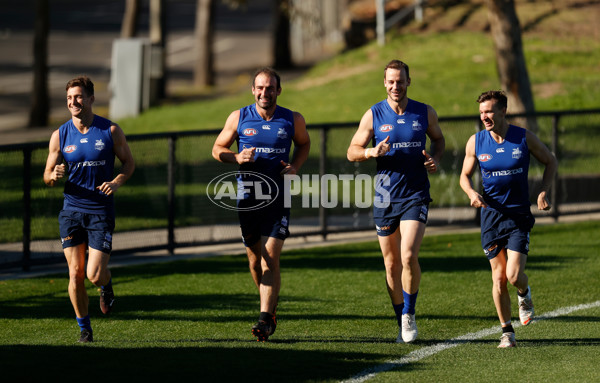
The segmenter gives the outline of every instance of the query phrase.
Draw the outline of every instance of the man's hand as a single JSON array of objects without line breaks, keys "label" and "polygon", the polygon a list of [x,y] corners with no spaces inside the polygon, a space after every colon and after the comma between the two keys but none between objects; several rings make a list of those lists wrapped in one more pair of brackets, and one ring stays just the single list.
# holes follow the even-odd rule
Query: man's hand
[{"label": "man's hand", "polygon": [[101,191],[103,193],[108,196],[112,194],[117,191],[117,189],[121,186],[114,182],[104,182],[104,183],[97,187],[97,189]]},{"label": "man's hand", "polygon": [[366,149],[365,156],[366,158],[375,157],[380,157],[385,155],[390,151],[389,136],[387,136],[384,140],[378,143],[375,147],[370,149]]},{"label": "man's hand", "polygon": [[237,163],[241,165],[241,164],[255,161],[255,153],[256,147],[251,147],[253,148],[244,148],[237,156],[236,154],[236,159]]},{"label": "man's hand", "polygon": [[288,174],[293,175],[297,174],[297,169],[296,169],[289,163],[287,163],[281,160],[281,164],[283,167],[282,171],[279,173],[282,175]]},{"label": "man's hand", "polygon": [[538,196],[537,201],[537,205],[539,210],[546,210],[544,211],[550,210],[551,206],[550,202],[547,198],[547,193],[543,190]]},{"label": "man's hand", "polygon": [[55,182],[59,179],[64,177],[64,176],[66,173],[66,167],[64,164],[60,164],[55,166],[54,169],[51,174],[51,180]]},{"label": "man's hand", "polygon": [[424,165],[428,172],[431,173],[435,173],[438,169],[438,165],[434,158],[430,155],[424,150],[422,152],[425,157],[425,160]]},{"label": "man's hand", "polygon": [[479,208],[487,208],[488,206],[485,202],[483,198],[479,193],[475,192],[474,192],[469,196],[470,200],[470,204],[472,207]]}]

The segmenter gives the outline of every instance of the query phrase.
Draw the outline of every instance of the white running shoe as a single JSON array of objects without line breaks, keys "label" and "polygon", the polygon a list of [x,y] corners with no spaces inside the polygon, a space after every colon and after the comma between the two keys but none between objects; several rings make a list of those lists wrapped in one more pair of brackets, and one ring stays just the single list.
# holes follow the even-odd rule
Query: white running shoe
[{"label": "white running shoe", "polygon": [[399,332],[399,333],[396,339],[396,343],[405,343],[402,337],[402,330],[400,327]]},{"label": "white running shoe", "polygon": [[507,348],[516,347],[516,343],[515,336],[514,332],[505,332],[507,333],[503,333],[500,339],[500,343],[497,348]]},{"label": "white running shoe", "polygon": [[418,332],[415,320],[415,314],[402,314],[402,326],[401,333],[403,341],[407,343],[413,342],[417,337]]},{"label": "white running shoe", "polygon": [[531,289],[528,285],[528,292],[526,297],[518,296],[519,315],[520,321],[523,326],[528,325],[532,320],[534,316],[534,308],[531,297]]}]

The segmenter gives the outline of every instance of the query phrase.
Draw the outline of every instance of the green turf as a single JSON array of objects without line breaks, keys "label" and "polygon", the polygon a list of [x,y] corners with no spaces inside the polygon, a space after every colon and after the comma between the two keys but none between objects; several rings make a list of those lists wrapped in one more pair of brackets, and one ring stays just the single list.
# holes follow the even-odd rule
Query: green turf
[{"label": "green turf", "polygon": [[[491,277],[487,260],[480,249],[478,234],[426,236],[420,256],[423,275],[417,310],[420,338],[412,345],[394,344],[398,329],[385,288],[383,262],[376,242],[310,249],[284,251],[282,258],[282,287],[277,331],[268,343],[255,343],[249,331],[258,314],[258,295],[250,277],[243,254],[112,269],[117,301],[113,315],[105,319],[99,311],[97,289],[88,283],[95,344],[76,345],[78,330],[67,294],[67,273],[28,279],[0,281],[0,354],[3,381],[75,380],[76,375],[88,381],[180,379],[198,381],[253,381],[320,382],[346,380],[362,371],[461,335],[499,326],[491,296]],[[531,382],[577,381],[588,382],[600,380],[597,360],[599,307],[541,321],[516,329],[518,348],[509,350],[497,350],[499,333],[433,355],[376,376],[372,381],[473,381],[490,382],[520,380]],[[599,222],[537,226],[532,232],[531,253],[527,268],[538,316],[568,306],[596,302],[600,296]],[[516,316],[516,294],[513,287],[513,312]]]}]

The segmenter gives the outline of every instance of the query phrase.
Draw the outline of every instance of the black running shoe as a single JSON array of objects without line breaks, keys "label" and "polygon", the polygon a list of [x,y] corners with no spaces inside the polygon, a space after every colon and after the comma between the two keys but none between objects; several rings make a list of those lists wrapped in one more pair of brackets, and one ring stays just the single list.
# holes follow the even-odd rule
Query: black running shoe
[{"label": "black running shoe", "polygon": [[279,299],[278,299],[275,305],[272,316],[271,317],[271,334],[269,335],[273,335],[276,329],[277,324],[276,315],[278,304]]},{"label": "black running shoe", "polygon": [[109,314],[112,310],[113,305],[115,300],[114,297],[114,292],[111,286],[109,289],[101,289],[100,294],[100,307],[103,314]]},{"label": "black running shoe", "polygon": [[80,339],[77,341],[80,343],[84,343],[93,342],[93,332],[85,329],[84,328],[81,332]]},{"label": "black running shoe", "polygon": [[257,341],[262,342],[267,341],[269,337],[272,333],[272,328],[271,324],[266,321],[262,320],[259,320],[256,324],[252,326],[252,333],[257,339]]},{"label": "black running shoe", "polygon": [[277,315],[273,314],[271,320],[271,331],[270,335],[273,335],[276,329],[277,323],[276,316]]}]

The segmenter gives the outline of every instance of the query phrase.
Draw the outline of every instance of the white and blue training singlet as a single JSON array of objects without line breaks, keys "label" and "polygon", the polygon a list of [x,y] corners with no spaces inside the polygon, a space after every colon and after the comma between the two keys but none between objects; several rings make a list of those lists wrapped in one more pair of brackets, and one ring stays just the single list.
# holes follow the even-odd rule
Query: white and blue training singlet
[{"label": "white and blue training singlet", "polygon": [[[237,128],[238,138],[238,153],[247,148],[255,147],[255,161],[241,165],[239,169],[242,172],[255,172],[269,177],[278,185],[283,185],[283,178],[280,174],[283,168],[281,161],[289,163],[292,140],[295,133],[293,112],[280,106],[276,107],[273,117],[268,122],[258,114],[255,103],[241,109]],[[238,177],[238,185],[242,178]],[[245,176],[244,180],[249,179]]]},{"label": "white and blue training singlet", "polygon": [[96,189],[104,182],[111,181],[114,177],[114,162],[113,141],[111,133],[111,121],[96,115],[86,134],[82,134],[75,126],[72,120],[68,121],[59,128],[60,148],[67,166],[68,177],[64,189],[64,202],[63,209],[95,214],[104,214],[114,216],[114,203],[113,196],[108,196]]},{"label": "white and blue training singlet", "polygon": [[509,125],[504,141],[500,144],[496,142],[488,131],[484,130],[477,133],[475,137],[476,143],[476,149],[475,153],[481,170],[483,189],[483,198],[490,208],[503,213],[517,213],[530,211],[530,205],[528,183],[528,172],[530,159],[526,136],[526,130],[517,126]]},{"label": "white and blue training singlet", "polygon": [[[384,156],[376,158],[377,164],[377,174],[376,201],[386,202],[378,188],[388,191],[390,202],[404,202],[414,200],[430,200],[428,175],[424,165],[425,157],[421,152],[426,149],[426,132],[428,128],[428,118],[427,105],[413,100],[409,99],[405,112],[401,115],[397,114],[389,105],[386,99],[372,106],[374,136],[373,141],[373,147],[389,136],[390,151]],[[384,175],[389,177],[389,185],[382,183]]]}]

